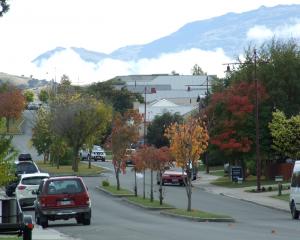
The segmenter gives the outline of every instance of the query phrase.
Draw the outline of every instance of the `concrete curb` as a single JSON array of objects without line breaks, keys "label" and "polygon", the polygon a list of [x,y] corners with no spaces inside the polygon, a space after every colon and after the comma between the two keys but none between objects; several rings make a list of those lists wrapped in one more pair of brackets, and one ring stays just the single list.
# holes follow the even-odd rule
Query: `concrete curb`
[{"label": "concrete curb", "polygon": [[112,196],[113,197],[120,197],[118,198],[125,197],[131,197],[136,195],[132,194],[114,194],[98,186],[97,185],[96,189],[107,194],[108,195]]},{"label": "concrete curb", "polygon": [[241,200],[242,201],[254,204],[265,207],[272,209],[279,210],[281,211],[290,213],[290,211],[289,210],[276,207],[265,204],[250,200],[242,198],[241,198],[234,196],[222,193],[221,193],[218,195],[229,197],[235,199]]},{"label": "concrete curb", "polygon": [[203,218],[187,216],[180,215],[172,213],[167,212],[165,211],[161,211],[160,214],[167,216],[178,218],[184,219],[192,221],[201,222],[234,222],[236,221],[232,218]]},{"label": "concrete curb", "polygon": [[175,207],[151,207],[145,206],[141,204],[128,200],[130,199],[124,198],[123,197],[122,201],[126,201],[125,202],[138,207],[148,210],[153,210],[157,211],[171,209],[175,209]]}]

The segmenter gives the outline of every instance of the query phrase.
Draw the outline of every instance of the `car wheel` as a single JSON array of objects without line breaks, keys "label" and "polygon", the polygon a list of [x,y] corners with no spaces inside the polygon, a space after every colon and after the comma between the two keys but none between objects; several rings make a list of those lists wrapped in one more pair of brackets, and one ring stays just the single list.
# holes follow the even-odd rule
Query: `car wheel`
[{"label": "car wheel", "polygon": [[81,216],[77,216],[76,219],[77,224],[82,224],[83,222],[83,217]]},{"label": "car wheel", "polygon": [[39,225],[40,225],[40,219],[37,212],[35,210],[35,223]]},{"label": "car wheel", "polygon": [[83,225],[90,225],[91,221],[91,218],[83,218],[83,222],[82,220]]},{"label": "car wheel", "polygon": [[48,226],[48,220],[47,216],[45,216],[41,214],[39,214],[40,221],[39,219],[40,223],[40,226],[41,224],[42,228],[47,228]]},{"label": "car wheel", "polygon": [[292,218],[295,219],[299,219],[299,211],[296,210],[295,204],[293,201],[291,205],[291,210]]}]

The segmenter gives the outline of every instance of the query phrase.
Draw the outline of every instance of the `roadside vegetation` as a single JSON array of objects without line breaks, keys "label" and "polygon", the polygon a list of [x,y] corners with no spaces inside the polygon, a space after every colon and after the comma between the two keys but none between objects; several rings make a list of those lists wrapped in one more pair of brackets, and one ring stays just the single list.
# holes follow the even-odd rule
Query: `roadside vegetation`
[{"label": "roadside vegetation", "polygon": [[75,174],[79,176],[90,176],[97,175],[105,171],[103,168],[96,166],[92,165],[90,169],[86,163],[82,163],[80,162],[78,166],[78,170],[79,171],[75,172],[70,165],[60,165],[58,169],[57,166],[47,162],[45,163],[42,161],[38,161],[36,162],[40,170],[44,172],[48,172],[51,175],[70,175]]},{"label": "roadside vegetation", "polygon": [[288,202],[291,200],[289,198],[290,194],[283,194],[279,196],[277,195],[272,196],[272,198],[274,198]]}]

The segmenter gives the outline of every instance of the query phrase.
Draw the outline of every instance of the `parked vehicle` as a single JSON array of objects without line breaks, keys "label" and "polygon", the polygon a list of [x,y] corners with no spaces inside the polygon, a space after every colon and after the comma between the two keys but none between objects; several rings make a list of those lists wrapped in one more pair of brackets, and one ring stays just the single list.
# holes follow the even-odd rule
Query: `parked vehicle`
[{"label": "parked vehicle", "polygon": [[25,174],[21,175],[21,178],[17,186],[15,191],[16,197],[19,202],[21,207],[29,206],[33,206],[34,202],[36,199],[36,194],[33,194],[32,191],[37,191],[41,181],[46,178],[50,178],[48,173],[34,173],[32,174]]},{"label": "parked vehicle", "polygon": [[18,159],[19,163],[21,161],[32,161],[32,157],[31,154],[27,153],[23,153],[18,156]]},{"label": "parked vehicle", "polygon": [[187,176],[186,173],[182,173],[182,172],[183,171],[179,170],[171,169],[173,170],[168,170],[163,173],[161,180],[159,174],[157,176],[157,184],[160,184],[160,181],[162,181],[162,185],[169,184],[184,185],[184,178],[188,177]]},{"label": "parked vehicle", "polygon": [[[34,226],[31,215],[24,215],[18,202],[15,198],[4,198],[0,197],[0,234],[11,235],[16,235],[23,236],[22,240],[31,240],[32,238],[32,230]],[[3,237],[7,240],[8,238]]]},{"label": "parked vehicle", "polygon": [[75,218],[77,222],[86,225],[90,225],[91,219],[91,201],[86,187],[82,179],[82,178],[74,176],[67,176],[63,177],[51,177],[47,179],[42,180],[38,190],[33,193],[37,193],[37,198],[34,203],[35,209],[35,217],[36,223],[40,225],[44,228],[48,227],[48,220],[53,221],[61,219],[66,220],[71,218]]},{"label": "parked vehicle", "polygon": [[20,181],[20,178],[22,174],[37,173],[39,173],[40,172],[36,164],[32,161],[27,161],[16,161],[15,164],[15,173],[16,179],[15,179],[6,185],[5,188],[6,195],[9,197],[11,197],[15,194],[15,190]]},{"label": "parked vehicle", "polygon": [[31,102],[27,104],[26,109],[29,110],[38,110],[40,108],[40,104],[35,102]]},{"label": "parked vehicle", "polygon": [[90,152],[88,150],[82,149],[79,151],[79,155],[81,160],[88,160],[90,157]]},{"label": "parked vehicle", "polygon": [[91,159],[93,159],[95,161],[99,160],[104,161],[106,160],[106,155],[105,151],[99,146],[95,145],[94,146],[92,150],[90,155]]},{"label": "parked vehicle", "polygon": [[136,153],[136,150],[134,149],[126,149],[125,158],[126,156],[126,166],[133,165],[134,165],[134,163],[132,159],[132,155]]},{"label": "parked vehicle", "polygon": [[300,206],[300,160],[297,160],[294,165],[291,181],[290,194],[290,199],[289,203],[292,216],[293,219],[297,219],[299,218]]}]

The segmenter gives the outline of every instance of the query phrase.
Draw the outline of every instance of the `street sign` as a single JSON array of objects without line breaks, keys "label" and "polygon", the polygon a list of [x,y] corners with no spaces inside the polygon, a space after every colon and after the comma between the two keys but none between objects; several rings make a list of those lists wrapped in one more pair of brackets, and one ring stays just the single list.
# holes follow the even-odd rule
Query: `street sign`
[{"label": "street sign", "polygon": [[283,176],[275,176],[275,181],[278,182],[282,182],[283,180]]},{"label": "street sign", "polygon": [[238,182],[238,179],[242,179],[243,177],[242,167],[238,166],[232,166],[231,169],[231,180],[235,182]]}]

